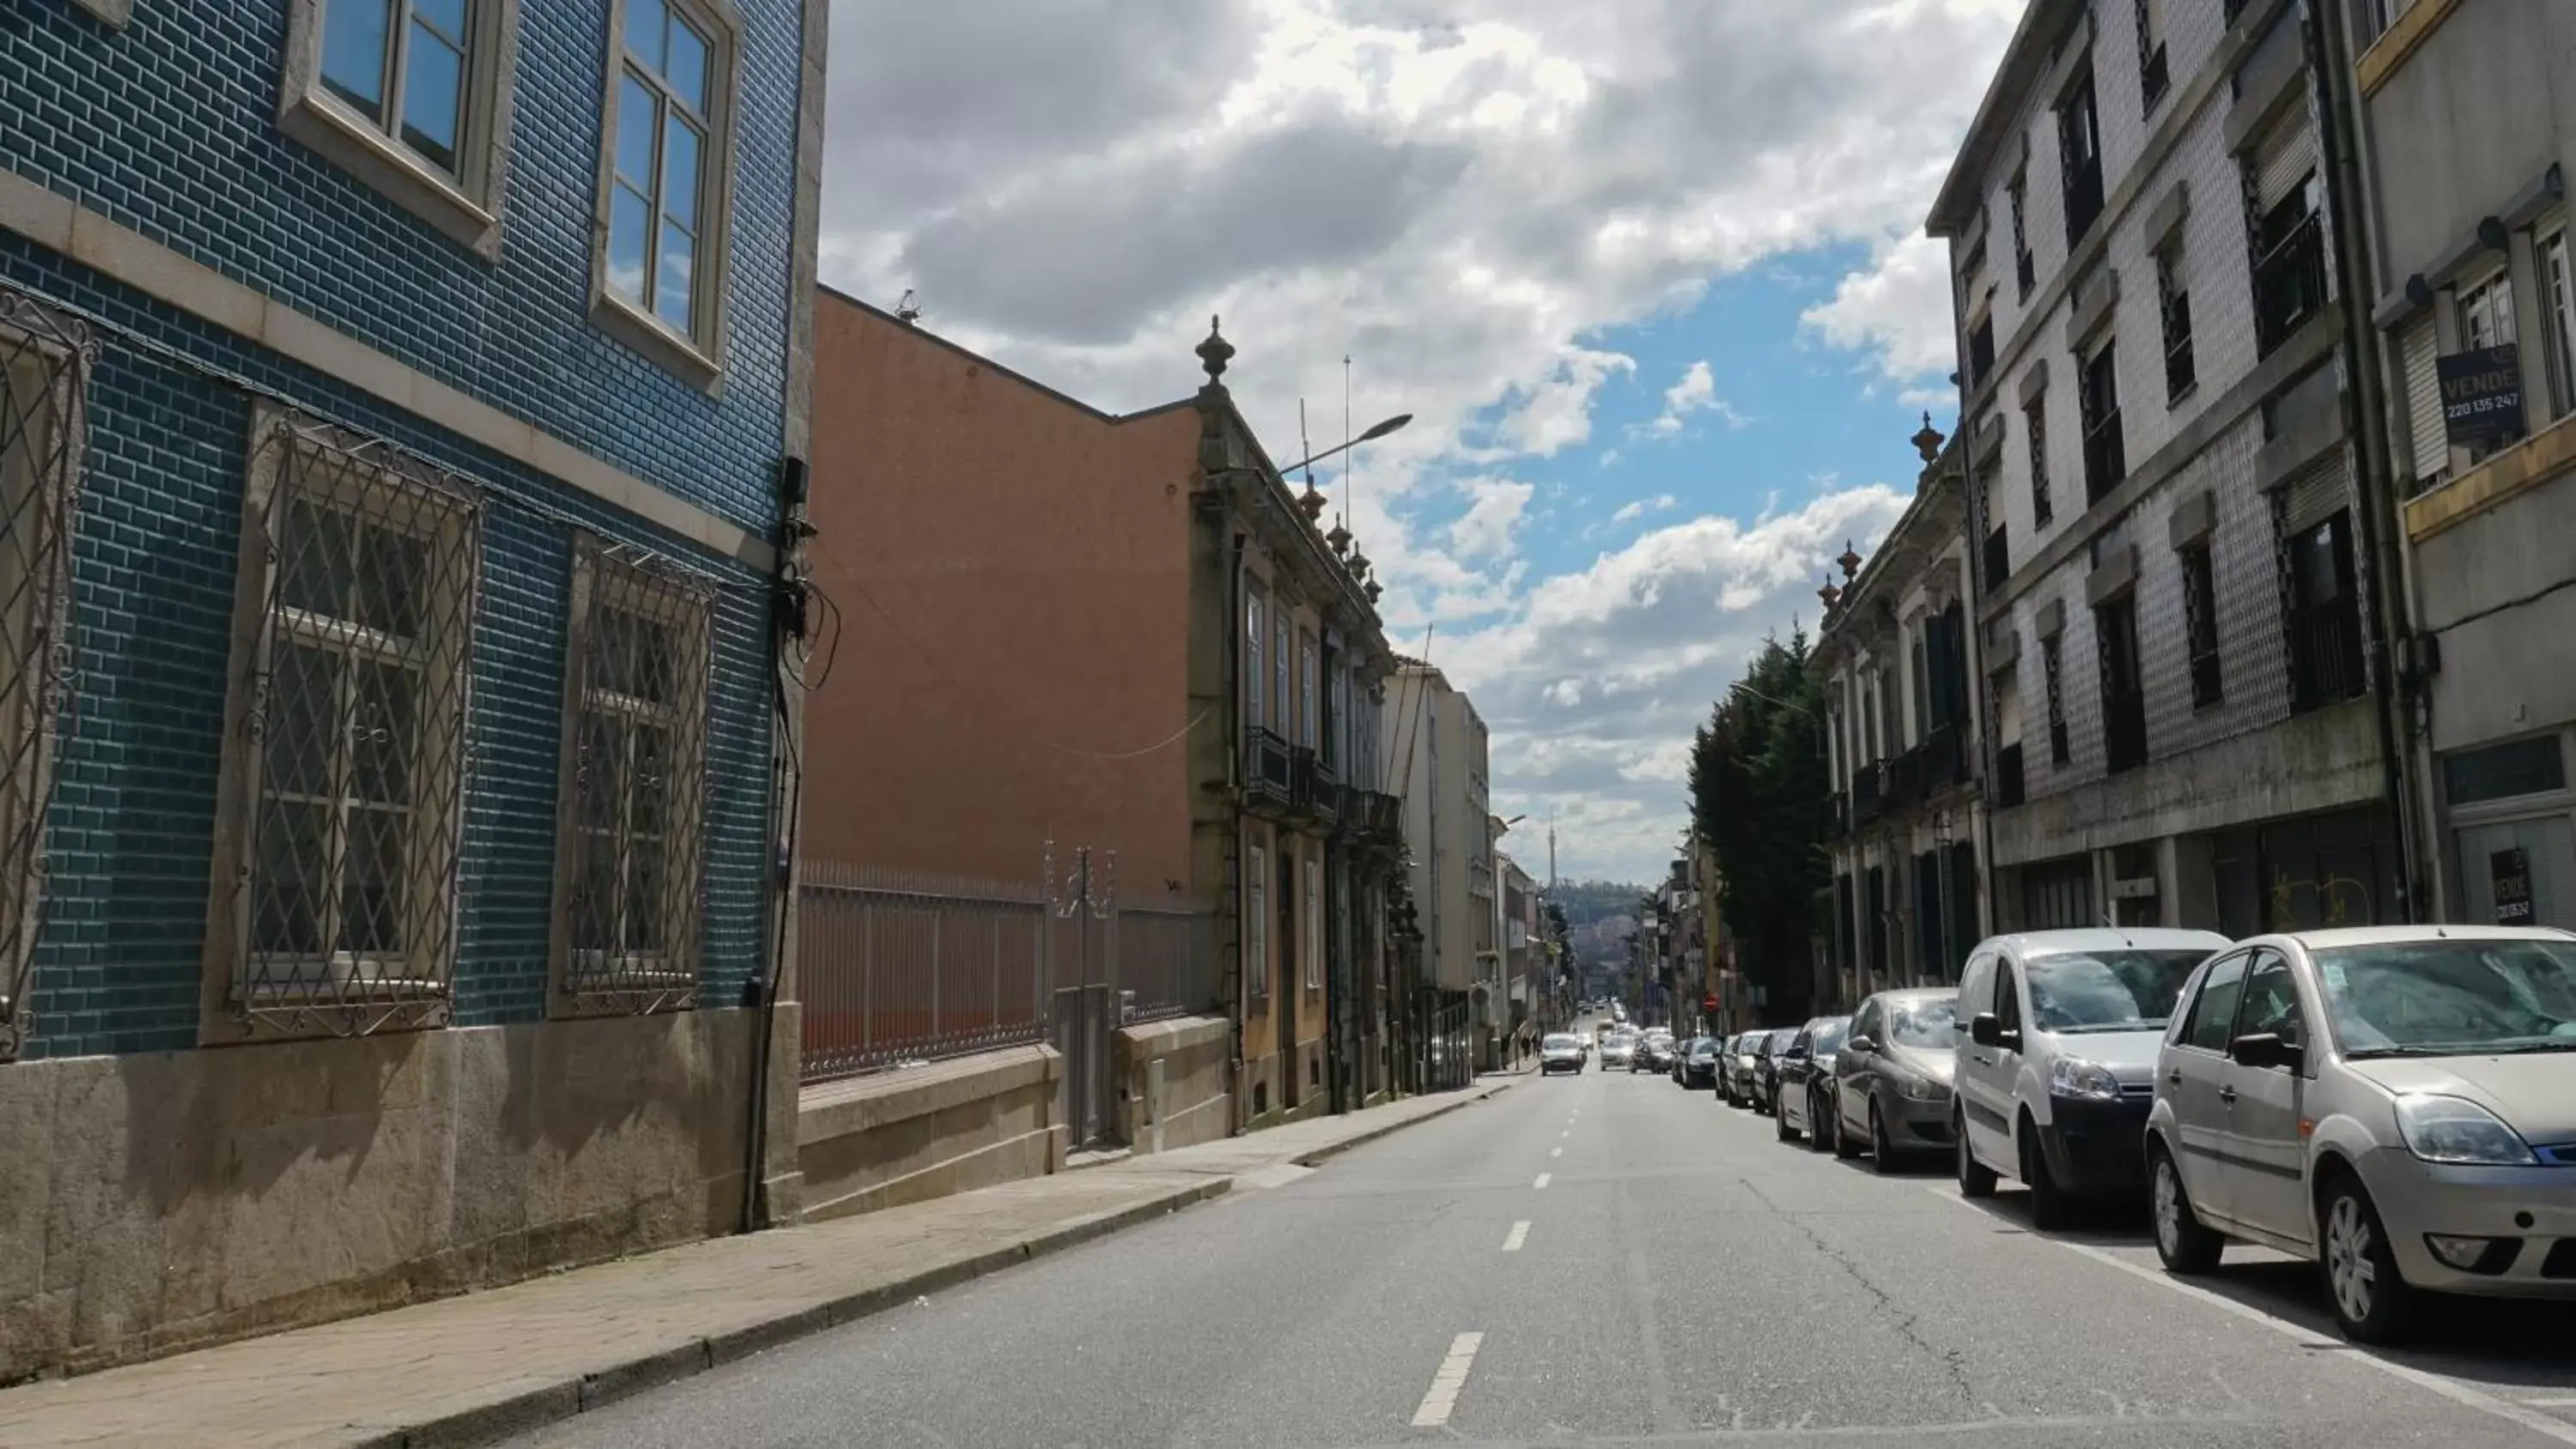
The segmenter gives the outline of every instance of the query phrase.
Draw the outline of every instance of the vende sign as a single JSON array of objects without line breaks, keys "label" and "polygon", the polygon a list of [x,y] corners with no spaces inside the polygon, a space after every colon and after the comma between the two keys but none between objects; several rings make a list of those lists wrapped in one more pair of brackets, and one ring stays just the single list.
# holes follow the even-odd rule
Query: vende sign
[{"label": "vende sign", "polygon": [[2522,392],[2516,344],[2505,344],[2436,358],[2436,366],[2448,443],[2462,447],[2515,439],[2524,433]]}]

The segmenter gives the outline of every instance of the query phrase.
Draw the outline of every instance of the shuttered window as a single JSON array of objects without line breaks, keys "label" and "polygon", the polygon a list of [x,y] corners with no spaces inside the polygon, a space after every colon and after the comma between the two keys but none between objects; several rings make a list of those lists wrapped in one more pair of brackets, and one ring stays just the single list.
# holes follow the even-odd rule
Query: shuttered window
[{"label": "shuttered window", "polygon": [[2399,350],[2404,369],[2409,441],[2420,490],[2436,485],[2447,474],[2449,460],[2437,372],[2438,345],[2433,313],[2428,309],[2414,316],[2399,331]]}]

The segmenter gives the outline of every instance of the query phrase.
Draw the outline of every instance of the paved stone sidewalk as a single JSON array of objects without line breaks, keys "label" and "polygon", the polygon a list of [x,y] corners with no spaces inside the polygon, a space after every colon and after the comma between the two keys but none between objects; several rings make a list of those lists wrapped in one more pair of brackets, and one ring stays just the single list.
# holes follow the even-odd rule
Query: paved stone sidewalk
[{"label": "paved stone sidewalk", "polygon": [[0,1444],[19,1449],[65,1446],[389,1446],[464,1445],[488,1441],[899,1303],[1227,1192],[1237,1177],[1291,1163],[1304,1165],[1504,1090],[1511,1081],[1484,1079],[1472,1087],[1090,1169],[1033,1179],[839,1221],[700,1243],[501,1288],[0,1393]]}]

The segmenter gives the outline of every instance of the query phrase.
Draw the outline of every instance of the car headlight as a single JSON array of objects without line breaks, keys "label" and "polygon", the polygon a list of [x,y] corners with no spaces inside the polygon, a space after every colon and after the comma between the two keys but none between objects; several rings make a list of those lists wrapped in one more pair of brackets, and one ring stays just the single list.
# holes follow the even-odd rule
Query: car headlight
[{"label": "car headlight", "polygon": [[2394,1108],[2397,1125],[2408,1149],[2422,1161],[2458,1165],[2534,1165],[2537,1160],[2531,1148],[2517,1132],[2484,1107],[2461,1097],[2412,1093],[2395,1099]]},{"label": "car headlight", "polygon": [[2122,1087],[2115,1075],[2105,1066],[2079,1058],[2060,1057],[2051,1064],[2050,1091],[2053,1096],[2095,1100],[2116,1100],[2122,1096]]},{"label": "car headlight", "polygon": [[1895,1079],[1899,1094],[1910,1100],[1921,1101],[1938,1101],[1948,1093],[1947,1085],[1933,1078],[1917,1076],[1906,1076]]}]

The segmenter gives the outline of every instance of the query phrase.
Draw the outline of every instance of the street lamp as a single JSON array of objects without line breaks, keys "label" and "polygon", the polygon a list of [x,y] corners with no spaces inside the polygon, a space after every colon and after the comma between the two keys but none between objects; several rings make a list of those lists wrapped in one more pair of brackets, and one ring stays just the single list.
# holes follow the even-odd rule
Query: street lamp
[{"label": "street lamp", "polygon": [[1307,468],[1313,464],[1335,456],[1361,444],[1382,438],[1402,429],[1412,420],[1412,414],[1399,414],[1375,424],[1347,442],[1276,470],[1283,477]]}]

